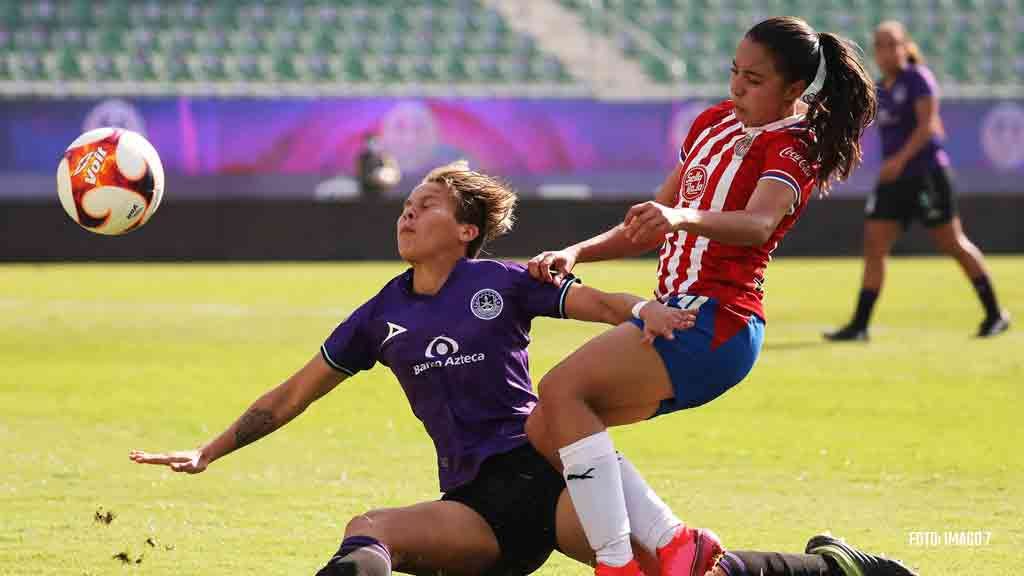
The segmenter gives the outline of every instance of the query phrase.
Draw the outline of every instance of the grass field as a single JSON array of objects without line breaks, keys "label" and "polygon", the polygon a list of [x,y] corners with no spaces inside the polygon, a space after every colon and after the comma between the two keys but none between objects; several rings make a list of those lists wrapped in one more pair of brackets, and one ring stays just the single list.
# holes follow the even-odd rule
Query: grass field
[{"label": "grass field", "polygon": [[[336,323],[402,268],[398,262],[361,264],[55,265],[0,265],[0,443],[5,457],[0,479],[0,575],[198,574],[312,574],[335,549],[347,518],[367,509],[436,498],[433,448],[389,372],[378,368],[347,382],[288,427],[190,477],[128,462],[128,449],[183,449],[197,445],[233,421],[259,393],[283,379],[313,355]],[[799,551],[809,536],[826,528],[870,549],[901,557],[926,575],[1019,575],[1024,557],[1024,462],[1019,414],[1024,372],[1024,329],[988,341],[970,338],[982,314],[971,289],[953,262],[943,259],[895,259],[869,345],[825,345],[818,333],[848,318],[860,275],[859,260],[791,260],[774,262],[768,281],[768,328],[765,349],[754,372],[743,384],[710,406],[615,432],[617,442],[684,520],[714,528],[731,547]],[[601,327],[544,319],[535,323],[531,365],[536,378]],[[652,261],[580,266],[583,278],[594,286],[643,294],[650,291]],[[1024,315],[1024,258],[990,259],[1004,306]],[[946,530],[990,532],[988,543],[959,547],[943,542]],[[540,575],[583,575],[591,572],[555,554]],[[921,546],[910,541],[912,531],[938,531],[938,546]],[[94,520],[99,508],[117,515],[109,524]],[[113,557],[121,552],[132,564],[127,566]]]}]

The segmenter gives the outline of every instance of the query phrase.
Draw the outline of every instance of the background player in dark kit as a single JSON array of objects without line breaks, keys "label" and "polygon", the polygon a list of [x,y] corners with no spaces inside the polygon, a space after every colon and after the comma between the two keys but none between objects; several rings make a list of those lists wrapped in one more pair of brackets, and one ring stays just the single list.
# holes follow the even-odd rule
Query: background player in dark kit
[{"label": "background player in dark kit", "polygon": [[914,219],[921,220],[938,249],[956,259],[976,290],[986,314],[976,334],[981,337],[997,335],[1009,328],[1009,316],[999,307],[982,253],[963,232],[947,155],[942,145],[945,134],[939,111],[938,84],[900,22],[888,21],[880,24],[875,32],[875,59],[884,77],[877,83],[879,112],[878,122],[884,160],[876,189],[868,199],[864,232],[864,269],[862,283],[854,316],[848,324],[837,331],[825,334],[826,339],[837,341],[866,340],[871,314],[884,282],[886,260],[893,244]]}]

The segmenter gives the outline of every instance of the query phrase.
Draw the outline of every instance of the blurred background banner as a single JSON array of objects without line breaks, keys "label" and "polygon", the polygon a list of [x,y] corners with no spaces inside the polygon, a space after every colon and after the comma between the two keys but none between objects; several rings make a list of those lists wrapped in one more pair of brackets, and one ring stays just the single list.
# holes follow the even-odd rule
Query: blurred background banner
[{"label": "blurred background banner", "polygon": [[[530,254],[601,231],[620,219],[631,204],[651,197],[678,160],[678,149],[697,113],[726,97],[736,45],[751,26],[773,15],[799,15],[819,30],[837,32],[860,46],[872,78],[882,77],[874,59],[874,29],[882,20],[899,20],[919,46],[939,85],[946,143],[970,236],[989,251],[1024,251],[1024,229],[1015,221],[1024,203],[1024,0],[217,0],[0,0],[0,260],[352,259],[393,258],[393,227],[402,199],[431,167],[460,158],[509,181],[523,196],[516,233],[495,247],[505,254]],[[100,126],[126,127],[144,134],[158,150],[166,170],[166,192],[159,215],[125,242],[88,237],[60,210],[54,175],[62,152],[82,132]],[[817,201],[782,248],[782,254],[859,254],[866,196],[875,184],[880,169],[879,137],[873,128],[863,138],[865,162],[824,201]],[[918,228],[897,246],[897,251],[930,252],[934,249]],[[374,172],[357,166],[395,166],[400,182],[374,187]]]},{"label": "blurred background banner", "polygon": [[[547,185],[583,185],[595,196],[612,199],[648,197],[678,160],[678,147],[694,117],[713,100],[683,100],[675,102],[611,102],[575,99],[416,99],[379,98],[273,99],[178,98],[44,101],[26,98],[5,102],[0,111],[0,197],[54,200],[52,173],[64,148],[82,131],[105,125],[120,125],[142,132],[159,150],[168,175],[169,198],[195,200],[256,197],[311,198],[319,181],[339,176],[351,176],[366,133],[377,133],[382,148],[397,158],[406,180],[391,193],[404,196],[410,185],[433,166],[466,157],[475,168],[507,177],[528,197]],[[1018,101],[960,100],[943,103],[942,114],[950,138],[946,143],[962,194],[1019,193],[1024,170],[1024,108]],[[866,160],[852,180],[836,188],[836,195],[863,195],[873,186],[879,165],[878,138],[872,129],[864,139]],[[175,187],[175,175],[189,176],[189,187]],[[244,176],[245,186],[224,186]]]}]

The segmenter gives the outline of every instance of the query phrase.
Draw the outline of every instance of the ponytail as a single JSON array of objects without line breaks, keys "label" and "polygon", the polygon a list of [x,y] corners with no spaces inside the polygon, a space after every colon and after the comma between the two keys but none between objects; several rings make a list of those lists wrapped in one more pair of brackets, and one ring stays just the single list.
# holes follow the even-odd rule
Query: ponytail
[{"label": "ponytail", "polygon": [[822,191],[828,191],[833,180],[845,180],[862,159],[860,139],[864,130],[874,119],[876,111],[875,85],[860,59],[856,45],[834,34],[816,32],[804,20],[793,17],[773,17],[759,23],[749,30],[746,36],[772,52],[776,68],[788,83],[803,81],[811,87],[824,57],[825,77],[821,89],[802,97],[808,105],[806,120],[813,136],[808,159],[818,166],[816,183]]},{"label": "ponytail", "polygon": [[832,33],[819,33],[818,38],[821,51],[826,63],[826,78],[821,90],[809,98],[806,119],[815,138],[809,152],[812,161],[818,165],[817,184],[824,192],[829,189],[833,180],[845,180],[862,160],[861,137],[864,130],[874,119],[876,112],[876,95],[874,83],[858,57],[858,50],[848,41]]},{"label": "ponytail", "polygon": [[908,57],[909,62],[916,65],[925,65],[925,60],[918,44],[909,38],[909,36],[905,36],[904,43],[905,41],[905,47]]}]

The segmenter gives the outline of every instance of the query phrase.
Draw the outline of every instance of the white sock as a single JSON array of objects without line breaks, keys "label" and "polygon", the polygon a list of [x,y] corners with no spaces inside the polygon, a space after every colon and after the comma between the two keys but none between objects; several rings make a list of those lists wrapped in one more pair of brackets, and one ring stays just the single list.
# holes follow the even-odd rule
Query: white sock
[{"label": "white sock", "polygon": [[588,541],[596,553],[598,562],[610,566],[625,566],[632,558],[629,518],[627,512],[618,458],[609,435],[604,431],[580,440],[559,450],[559,454],[563,463],[567,487]]},{"label": "white sock", "polygon": [[645,549],[653,553],[670,542],[678,529],[683,523],[645,481],[638,471],[626,457],[620,453],[618,454],[622,483],[632,534]]}]

